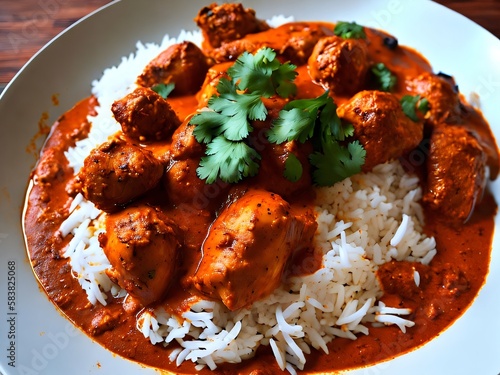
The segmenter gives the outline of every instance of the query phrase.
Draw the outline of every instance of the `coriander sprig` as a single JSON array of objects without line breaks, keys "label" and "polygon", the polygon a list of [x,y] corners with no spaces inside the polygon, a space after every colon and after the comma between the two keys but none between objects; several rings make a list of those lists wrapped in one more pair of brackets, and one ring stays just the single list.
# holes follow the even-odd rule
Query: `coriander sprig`
[{"label": "coriander sprig", "polygon": [[193,133],[198,142],[207,144],[206,156],[202,158],[197,173],[200,178],[205,179],[207,183],[214,183],[218,177],[225,182],[232,183],[237,182],[245,177],[253,176],[258,172],[259,164],[255,161],[260,159],[260,155],[245,142],[253,129],[250,122],[256,120],[265,120],[267,116],[267,110],[261,98],[269,98],[277,94],[283,97],[288,97],[296,92],[296,87],[293,82],[297,74],[295,65],[288,63],[281,64],[276,58],[276,52],[269,48],[262,48],[254,55],[244,52],[226,72],[231,79],[221,78],[217,85],[217,94],[212,96],[208,102],[208,110],[198,113],[190,120],[190,124],[196,125]]},{"label": "coriander sprig", "polygon": [[152,87],[152,90],[159,94],[163,99],[167,99],[167,98],[174,89],[176,84],[172,83],[167,84],[161,83],[157,84]]},{"label": "coriander sprig", "polygon": [[[314,169],[313,174],[313,181],[320,186],[329,186],[361,171],[361,167],[364,163],[366,152],[358,141],[344,143],[348,137],[353,135],[354,129],[351,124],[344,125],[336,113],[336,106],[328,92],[314,99],[303,99],[291,101],[280,112],[278,118],[273,124],[267,135],[268,139],[271,143],[279,143],[296,140],[302,143],[310,138],[317,150],[308,157]],[[285,177],[292,174],[297,181],[297,176],[302,167],[299,160],[295,158],[291,164],[285,163]]]},{"label": "coriander sprig", "polygon": [[208,106],[210,110],[200,112],[191,119],[190,124],[197,125],[194,130],[194,134],[198,142],[209,143],[214,138],[218,136],[223,136],[230,141],[240,141],[246,138],[253,129],[249,120],[264,120],[267,115],[267,111],[258,93],[252,93],[244,94],[238,93],[238,87],[231,81],[225,78],[221,78],[217,86],[217,90],[219,94],[211,97],[208,102]]},{"label": "coriander sprig", "polygon": [[263,97],[269,98],[277,94],[285,99],[295,94],[297,89],[294,80],[297,77],[296,66],[288,62],[283,64],[276,58],[276,52],[270,48],[262,48],[253,55],[248,52],[244,52],[236,61],[234,65],[229,68],[227,72],[237,84],[240,90],[246,90],[250,93],[259,94]]},{"label": "coriander sprig", "polygon": [[415,122],[419,121],[419,117],[416,111],[417,110],[425,115],[429,109],[429,103],[427,98],[424,98],[419,95],[411,96],[413,95],[406,95],[401,98],[400,102],[404,113],[408,117]]},{"label": "coriander sprig", "polygon": [[366,39],[366,34],[363,26],[358,24],[355,22],[351,22],[339,21],[335,26],[334,30],[334,34],[341,37],[345,39],[353,38],[354,39]]},{"label": "coriander sprig", "polygon": [[383,91],[389,92],[393,89],[397,82],[397,77],[388,69],[384,63],[378,63],[371,66],[371,71],[375,78],[378,84],[379,88]]},{"label": "coriander sprig", "polygon": [[260,165],[254,160],[260,160],[260,155],[252,148],[243,142],[235,142],[227,140],[224,136],[218,136],[211,141],[207,146],[206,156],[201,158],[200,164],[197,170],[198,176],[202,179],[206,179],[207,183],[213,183],[218,177],[223,181],[230,183],[236,183],[244,177],[255,175],[258,171]]}]

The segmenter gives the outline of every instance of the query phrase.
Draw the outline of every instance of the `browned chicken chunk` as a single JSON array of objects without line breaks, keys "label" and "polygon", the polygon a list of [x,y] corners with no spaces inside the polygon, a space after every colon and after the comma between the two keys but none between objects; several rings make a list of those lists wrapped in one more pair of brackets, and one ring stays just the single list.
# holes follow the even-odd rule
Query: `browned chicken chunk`
[{"label": "browned chicken chunk", "polygon": [[118,213],[109,215],[106,219],[106,232],[99,236],[99,241],[112,267],[108,272],[109,276],[114,280],[133,297],[138,300],[144,305],[149,305],[165,296],[174,277],[178,250],[180,246],[178,240],[176,225],[164,215],[161,211],[149,206],[132,206]]},{"label": "browned chicken chunk", "polygon": [[223,210],[212,226],[203,245],[203,257],[193,281],[196,288],[208,297],[221,300],[229,309],[234,310],[247,306],[273,292],[280,284],[287,261],[294,252],[309,245],[316,230],[316,223],[313,215],[295,213],[289,204],[276,194],[257,189],[250,190]]},{"label": "browned chicken chunk", "polygon": [[486,156],[476,138],[463,127],[450,125],[442,125],[434,128],[430,141],[430,147],[428,159],[427,186],[423,199],[431,208],[439,211],[449,219],[458,224],[465,222],[469,217],[475,206],[480,201],[486,182],[485,166],[486,162]]},{"label": "browned chicken chunk", "polygon": [[[399,305],[414,310],[422,308],[427,318],[432,320],[439,316],[443,311],[442,307],[448,304],[454,304],[457,297],[470,289],[470,283],[463,271],[458,265],[447,263],[439,263],[432,266],[424,265],[419,262],[399,261],[391,261],[381,265],[377,272],[377,276],[381,287],[384,292],[384,300],[395,306]],[[434,303],[422,306],[422,300],[426,300],[430,294],[440,303]],[[415,271],[419,276],[419,282],[417,286],[415,279]]]},{"label": "browned chicken chunk", "polygon": [[191,118],[189,118],[180,125],[175,131],[172,136],[172,141],[170,151],[171,157],[176,160],[178,160],[202,156],[204,154],[205,148],[202,144],[197,141],[193,133],[195,128],[195,125],[188,124]]},{"label": "browned chicken chunk", "polygon": [[279,27],[278,29],[283,31],[283,41],[277,41],[279,42],[270,46],[270,47],[276,50],[283,58],[292,62],[297,65],[301,65],[306,63],[314,48],[318,41],[329,33],[328,29],[321,26],[304,23],[296,23],[292,24],[286,24]]},{"label": "browned chicken chunk", "polygon": [[198,177],[197,170],[201,158],[205,152],[205,145],[198,142],[193,134],[195,126],[189,124],[189,118],[172,134],[172,141],[169,154],[170,158],[168,166],[162,180],[163,185],[170,202],[176,205],[185,204],[194,204],[200,209],[215,209],[222,203],[220,198],[224,199],[224,194],[229,190],[229,184],[223,182],[219,180],[216,183],[208,184],[203,180]]},{"label": "browned chicken chunk", "polygon": [[186,41],[171,46],[161,53],[147,65],[143,72],[137,79],[137,84],[146,87],[152,87],[158,84],[168,84],[172,83],[176,86],[170,95],[187,95],[196,93],[200,88],[204,80],[207,71],[211,62],[196,45],[191,42]]},{"label": "browned chicken chunk", "polygon": [[256,18],[254,9],[245,9],[242,4],[230,3],[226,3],[219,5],[213,3],[201,9],[195,19],[195,21],[202,31],[203,39],[203,47],[208,50],[219,47],[224,43],[242,38],[247,34],[260,32],[269,28],[266,22]]},{"label": "browned chicken chunk", "polygon": [[459,96],[455,89],[454,83],[447,79],[439,76],[435,74],[426,72],[416,77],[408,83],[408,89],[415,94],[427,99],[429,103],[429,110],[426,115],[426,122],[433,126],[443,123],[456,123],[460,121],[460,101]]},{"label": "browned chicken chunk", "polygon": [[354,137],[360,141],[366,151],[366,161],[362,168],[364,172],[372,170],[377,165],[403,156],[418,146],[423,138],[423,123],[413,121],[405,115],[398,99],[392,94],[379,91],[361,91],[345,103],[339,106],[337,110],[338,117],[354,125]]},{"label": "browned chicken chunk", "polygon": [[[303,144],[298,141],[288,141],[281,144],[269,144],[264,145],[261,153],[262,158],[260,162],[261,165],[258,173],[255,178],[256,183],[267,190],[271,191],[280,195],[285,199],[289,199],[293,198],[302,191],[307,190],[312,183],[312,177],[309,156],[313,150],[312,145],[308,142]],[[303,168],[301,177],[296,180],[291,180],[285,177],[284,174],[288,157],[293,154],[300,162]]]},{"label": "browned chicken chunk", "polygon": [[138,87],[134,91],[123,98],[114,102],[111,108],[115,118],[121,125],[123,133],[133,139],[140,141],[156,141],[165,139],[172,134],[175,129],[181,124],[176,114],[167,101],[154,91],[148,88],[142,87]]},{"label": "browned chicken chunk", "polygon": [[212,184],[208,184],[203,180],[198,177],[197,170],[199,163],[199,158],[185,158],[187,159],[172,160],[166,172],[163,177],[163,185],[166,192],[166,195],[171,203],[177,206],[192,205],[201,210],[216,210],[223,202],[230,187],[229,184],[218,180]]},{"label": "browned chicken chunk", "polygon": [[[397,261],[390,261],[381,265],[377,271],[377,276],[379,283],[385,294],[397,295],[405,299],[416,300],[421,300],[423,297],[423,290],[427,287],[430,282],[430,276],[431,269],[426,265],[419,262]],[[415,272],[418,272],[420,278],[418,286],[415,281]]]},{"label": "browned chicken chunk", "polygon": [[369,68],[368,49],[364,40],[356,39],[346,39],[336,36],[324,37],[316,44],[308,61],[309,73],[312,79],[337,95],[347,94],[351,95],[360,90],[364,83]]},{"label": "browned chicken chunk", "polygon": [[296,23],[292,24],[285,24],[273,30],[273,37],[266,37],[266,31],[256,34],[251,34],[244,38],[230,42],[224,43],[219,47],[210,52],[210,56],[214,58],[217,62],[224,62],[236,60],[242,53],[246,51],[254,53],[261,48],[266,47],[273,48],[280,57],[284,60],[288,60],[297,65],[305,64],[311,54],[316,43],[323,37],[329,34],[330,31],[322,26],[303,23]]},{"label": "browned chicken chunk", "polygon": [[[268,111],[268,118],[264,121],[251,121],[254,131],[249,138],[248,142],[251,147],[258,151],[261,157],[259,162],[260,166],[258,172],[250,181],[264,189],[278,194],[286,200],[296,198],[296,195],[306,190],[311,186],[312,182],[311,166],[309,160],[309,155],[314,151],[311,142],[306,142],[302,143],[296,140],[288,141],[278,144],[269,142],[266,135],[273,122],[278,118],[280,112],[286,104],[288,100],[278,97],[268,98],[262,100]],[[296,180],[285,177],[286,161],[291,154],[299,160],[302,167],[302,174]]]},{"label": "browned chicken chunk", "polygon": [[199,159],[188,159],[176,160],[172,160],[171,164],[168,168],[163,178],[163,183],[170,201],[176,204],[183,203],[191,203],[199,199],[205,193],[203,193],[206,183],[197,176],[196,170],[199,164]]},{"label": "browned chicken chunk", "polygon": [[84,160],[84,164],[77,177],[82,186],[82,193],[86,199],[94,203],[98,209],[108,212],[116,211],[120,206],[128,203],[155,187],[159,182],[164,172],[164,166],[154,158],[151,152],[136,145],[130,144],[120,139],[113,139],[92,150],[88,157]]},{"label": "browned chicken chunk", "polygon": [[228,79],[229,77],[227,73],[228,68],[232,66],[234,62],[228,62],[224,63],[220,63],[213,66],[209,69],[207,73],[204,81],[200,90],[197,94],[197,98],[200,109],[208,105],[208,100],[214,95],[218,94],[217,88],[220,78],[224,77]]},{"label": "browned chicken chunk", "polygon": [[210,56],[218,63],[233,62],[242,54],[245,52],[248,52],[253,54],[261,48],[266,46],[266,43],[262,41],[255,41],[244,39],[239,39],[232,42],[225,43],[221,46],[209,52]]}]

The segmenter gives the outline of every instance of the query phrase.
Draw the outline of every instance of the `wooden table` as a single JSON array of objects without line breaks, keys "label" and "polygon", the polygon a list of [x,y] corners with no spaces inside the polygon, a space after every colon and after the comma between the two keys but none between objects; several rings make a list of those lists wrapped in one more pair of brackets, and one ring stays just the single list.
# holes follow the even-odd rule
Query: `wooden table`
[{"label": "wooden table", "polygon": [[[85,15],[110,2],[109,0],[0,0],[0,89],[1,91],[16,73],[43,45],[60,32]],[[468,17],[488,30],[500,38],[500,1],[496,0],[436,0],[440,3]]]}]

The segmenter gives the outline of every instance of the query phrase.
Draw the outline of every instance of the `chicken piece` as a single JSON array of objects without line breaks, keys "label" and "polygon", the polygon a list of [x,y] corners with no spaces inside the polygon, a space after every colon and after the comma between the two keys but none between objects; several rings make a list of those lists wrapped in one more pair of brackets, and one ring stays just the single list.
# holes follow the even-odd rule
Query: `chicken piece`
[{"label": "chicken piece", "polygon": [[189,118],[181,124],[172,135],[172,141],[171,145],[170,152],[172,158],[178,160],[195,157],[199,157],[203,155],[205,150],[203,145],[197,141],[193,133],[196,125],[190,125],[189,122],[192,118]]},{"label": "chicken piece", "polygon": [[205,79],[199,92],[197,93],[198,107],[201,108],[208,106],[208,101],[214,94],[218,94],[217,90],[217,86],[221,77],[228,79],[230,78],[227,74],[227,69],[234,64],[231,62],[227,62],[214,65],[208,71],[206,75]]},{"label": "chicken piece", "polygon": [[176,160],[172,160],[171,164],[164,175],[163,182],[165,189],[170,200],[175,203],[180,203],[193,202],[198,195],[203,195],[203,188],[207,184],[197,176],[196,170],[199,164],[199,160],[187,158],[189,159]]},{"label": "chicken piece", "polygon": [[320,39],[308,60],[309,73],[312,79],[336,95],[352,95],[359,91],[364,85],[369,67],[368,49],[364,40],[356,39],[345,39],[338,36],[331,36]]},{"label": "chicken piece", "polygon": [[115,118],[121,125],[123,133],[135,140],[142,141],[157,141],[166,139],[181,124],[176,114],[167,101],[154,91],[148,88],[142,87],[138,87],[134,91],[123,98],[114,102],[111,108]]},{"label": "chicken piece", "polygon": [[458,224],[465,222],[470,216],[476,203],[480,202],[486,182],[486,156],[476,138],[463,127],[450,125],[442,125],[434,128],[430,140],[430,147],[427,168],[427,185],[423,200],[433,209],[439,211],[449,219]]},{"label": "chicken piece", "polygon": [[171,94],[173,96],[178,96],[194,94],[199,90],[204,80],[206,74],[212,61],[204,55],[200,48],[191,42],[186,41],[171,46],[161,53],[147,65],[143,72],[137,79],[137,84],[146,87],[152,87],[158,84],[167,84],[174,83],[175,87]]},{"label": "chicken piece", "polygon": [[478,141],[484,152],[487,158],[488,176],[491,181],[495,180],[498,176],[500,168],[500,152],[497,143],[488,123],[480,111],[469,105],[466,104],[461,106],[462,112],[462,116],[463,122],[459,125],[468,129]]},{"label": "chicken piece", "polygon": [[[311,168],[309,160],[309,156],[313,151],[312,145],[308,143],[303,144],[297,141],[291,141],[280,144],[267,144],[261,154],[261,166],[256,178],[259,185],[268,190],[279,194],[286,199],[292,199],[299,193],[304,191],[312,186]],[[292,153],[300,162],[303,168],[301,177],[296,181],[291,181],[284,176],[286,165],[286,161]]]},{"label": "chicken piece", "polygon": [[248,34],[270,29],[266,22],[256,18],[255,11],[249,8],[245,9],[242,4],[230,3],[226,3],[219,5],[214,3],[201,9],[195,19],[195,21],[202,31],[203,41],[203,48],[207,50],[219,47],[224,43],[240,39]]},{"label": "chicken piece", "polygon": [[392,94],[379,91],[361,91],[345,103],[338,107],[337,113],[340,118],[353,125],[354,129],[354,136],[366,150],[366,156],[365,163],[362,167],[362,171],[366,172],[371,170],[377,165],[405,155],[418,146],[423,138],[423,123],[413,121],[405,115],[398,99]]},{"label": "chicken piece", "polygon": [[214,222],[203,245],[203,256],[198,269],[193,278],[194,286],[205,295],[214,299],[219,299],[232,311],[251,305],[254,302],[265,297],[271,293],[280,285],[287,261],[293,253],[310,245],[316,229],[316,223],[313,213],[296,214],[290,205],[278,195],[264,190],[255,189],[248,191],[225,208]]},{"label": "chicken piece", "polygon": [[120,139],[113,139],[92,150],[85,160],[83,166],[77,176],[77,180],[81,184],[82,193],[86,199],[94,203],[97,208],[107,212],[113,212],[153,188],[159,183],[164,172],[163,164],[154,158],[151,152],[136,145],[130,144]]},{"label": "chicken piece", "polygon": [[245,52],[248,52],[254,54],[261,48],[266,46],[265,40],[255,41],[244,39],[239,39],[234,41],[226,43],[219,47],[209,52],[209,55],[218,63],[234,62],[239,56]]},{"label": "chicken piece", "polygon": [[[419,262],[399,261],[390,261],[381,265],[377,271],[377,277],[380,285],[385,294],[390,294],[397,295],[405,299],[418,301],[423,298],[423,292],[429,284],[431,280],[431,274],[432,270],[430,267]],[[419,284],[417,285],[415,281],[415,272],[418,272],[419,276]]]},{"label": "chicken piece", "polygon": [[[305,191],[312,186],[312,178],[309,155],[314,151],[310,142],[302,143],[296,141],[291,141],[280,144],[263,143],[259,146],[261,157],[259,172],[255,177],[255,181],[260,187],[280,195],[285,199],[291,199],[301,192]],[[303,168],[301,177],[296,181],[291,181],[284,176],[286,161],[291,154],[297,157]]]},{"label": "chicken piece", "polygon": [[210,56],[218,62],[224,62],[236,60],[242,53],[246,51],[254,53],[261,48],[266,47],[273,48],[280,57],[281,55],[282,60],[289,61],[297,65],[302,65],[306,63],[316,44],[321,38],[332,33],[328,29],[319,25],[315,25],[304,23],[292,23],[283,25],[273,30],[272,37],[266,35],[266,31],[256,34],[251,34],[244,38],[230,42],[224,43],[219,47],[210,52]]},{"label": "chicken piece", "polygon": [[[296,140],[284,142],[280,144],[270,143],[266,135],[273,123],[279,116],[281,111],[288,101],[280,97],[264,98],[263,102],[268,112],[266,120],[262,121],[252,121],[252,126],[254,130],[250,135],[248,139],[249,145],[255,149],[261,155],[260,166],[257,175],[248,181],[256,184],[260,187],[271,192],[276,193],[286,200],[296,198],[297,195],[306,192],[311,188],[312,184],[311,166],[309,160],[309,155],[313,153],[313,148],[311,142],[306,142],[302,143]],[[302,166],[302,174],[298,180],[292,181],[284,176],[287,160],[291,154],[299,160]]]},{"label": "chicken piece", "polygon": [[[377,277],[380,285],[384,293],[383,299],[393,301],[393,303],[399,299],[399,305],[416,309],[422,308],[429,319],[435,319],[442,311],[433,303],[429,304],[425,302],[422,306],[422,301],[426,301],[430,295],[443,304],[453,304],[453,299],[470,289],[470,283],[462,270],[455,264],[446,263],[436,264],[430,267],[419,262],[397,261],[391,261],[381,265],[377,271]],[[418,286],[415,280],[415,272],[417,272],[419,281]]]},{"label": "chicken piece", "polygon": [[425,72],[415,78],[407,83],[408,89],[413,93],[427,99],[429,104],[429,110],[426,115],[426,122],[432,126],[444,123],[459,123],[461,117],[460,100],[452,78],[447,78],[427,72]]},{"label": "chicken piece", "polygon": [[326,36],[330,31],[326,28],[319,25],[304,23],[283,24],[279,29],[283,29],[284,38],[283,43],[279,42],[272,45],[271,48],[275,49],[285,60],[289,60],[293,63],[299,66],[305,64],[308,60],[313,51],[315,46],[321,38]]},{"label": "chicken piece", "polygon": [[163,177],[163,185],[169,199],[174,205],[189,204],[201,209],[216,210],[221,204],[230,186],[226,183],[219,181],[209,184],[199,178],[196,171],[199,165],[199,158],[188,158],[180,160],[172,160],[171,164]]},{"label": "chicken piece", "polygon": [[170,220],[158,209],[145,205],[143,206],[133,206],[114,214],[108,215],[106,219],[106,232],[99,236],[99,242],[112,267],[108,274],[115,281],[133,297],[145,306],[160,300],[167,292],[175,274],[177,255],[180,244],[178,237],[178,230],[175,224]]}]

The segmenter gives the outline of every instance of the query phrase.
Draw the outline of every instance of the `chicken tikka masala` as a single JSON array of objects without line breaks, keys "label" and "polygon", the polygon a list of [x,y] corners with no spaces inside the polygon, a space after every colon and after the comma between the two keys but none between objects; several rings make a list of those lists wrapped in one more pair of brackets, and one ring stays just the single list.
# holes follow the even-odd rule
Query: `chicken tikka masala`
[{"label": "chicken tikka masala", "polygon": [[[426,59],[385,32],[348,22],[290,22],[274,28],[240,4],[213,4],[201,9],[195,19],[203,37],[201,46],[187,40],[168,47],[145,66],[132,90],[107,108],[121,129],[87,154],[79,171],[70,166],[65,153],[80,140],[87,138],[100,104],[95,95],[83,100],[56,121],[33,174],[24,220],[29,255],[36,275],[51,301],[77,326],[107,349],[133,361],[175,373],[272,374],[281,371],[270,345],[261,345],[241,363],[218,363],[214,370],[185,361],[179,364],[169,358],[179,345],[154,345],[136,327],[139,314],[159,306],[178,317],[199,299],[221,302],[230,312],[250,307],[287,283],[286,277],[313,273],[323,265],[315,247],[316,222],[315,199],[318,186],[331,186],[357,173],[368,173],[381,164],[398,160],[408,173],[419,176],[425,219],[424,234],[435,238],[437,253],[429,264],[394,259],[379,266],[377,276],[385,305],[408,310],[413,325],[404,332],[396,325],[369,325],[369,334],[357,333],[355,339],[337,337],[328,343],[328,352],[312,349],[303,371],[337,371],[368,365],[395,357],[429,341],[455,321],[473,301],[487,276],[497,206],[486,185],[488,179],[496,179],[499,168],[498,148],[487,123],[478,110],[465,101],[451,75],[434,72]],[[70,214],[70,205],[79,194],[102,213],[98,243],[110,265],[104,272],[122,293],[107,292],[106,303],[90,302],[64,252],[75,234],[62,235],[61,226]]]}]

